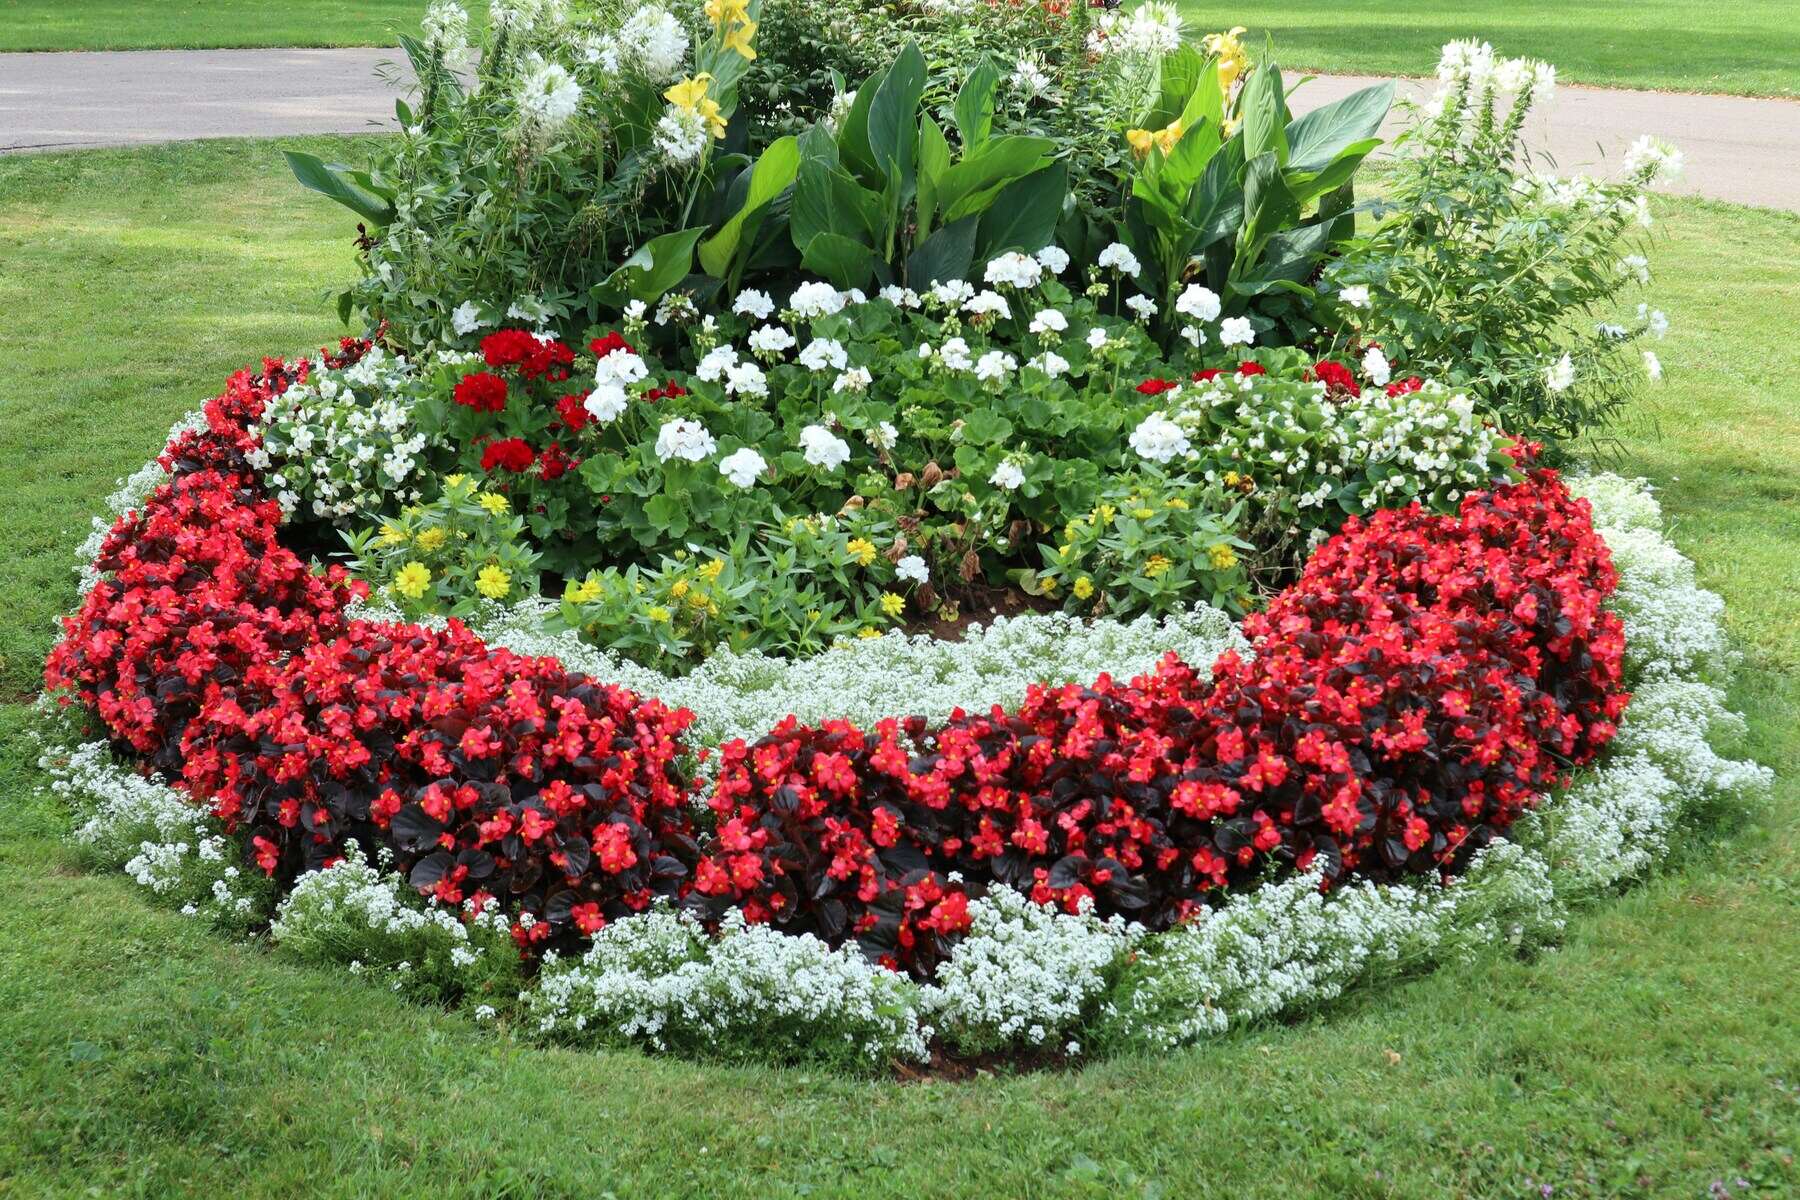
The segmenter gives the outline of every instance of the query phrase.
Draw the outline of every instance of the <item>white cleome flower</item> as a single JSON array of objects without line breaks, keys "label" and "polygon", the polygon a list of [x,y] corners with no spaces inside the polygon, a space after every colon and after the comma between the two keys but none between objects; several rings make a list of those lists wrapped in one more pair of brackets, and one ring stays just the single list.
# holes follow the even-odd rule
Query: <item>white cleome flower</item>
[{"label": "white cleome flower", "polygon": [[646,4],[637,8],[620,26],[617,36],[621,49],[640,70],[655,83],[674,79],[681,71],[689,46],[688,35],[680,22],[666,10],[656,4]]},{"label": "white cleome flower", "polygon": [[800,434],[799,441],[806,462],[829,471],[835,470],[850,458],[850,448],[846,442],[832,433],[823,425],[813,424],[805,427]]},{"label": "white cleome flower", "polygon": [[582,92],[567,70],[558,64],[545,64],[522,79],[517,100],[521,116],[530,125],[543,131],[553,131],[567,122],[578,110]]},{"label": "white cleome flower", "polygon": [[1643,361],[1647,377],[1652,382],[1658,382],[1662,379],[1663,371],[1659,358],[1653,351],[1645,350],[1643,354]]},{"label": "white cleome flower", "polygon": [[1623,170],[1626,176],[1644,175],[1647,183],[1671,182],[1679,178],[1683,169],[1684,159],[1681,151],[1668,142],[1646,135],[1638,137],[1624,157]]},{"label": "white cleome flower", "polygon": [[670,105],[658,122],[654,134],[654,144],[668,162],[674,165],[684,165],[698,159],[710,140],[710,131],[704,117],[696,112]]},{"label": "white cleome flower", "polygon": [[721,474],[736,487],[744,489],[752,487],[767,467],[767,463],[757,451],[746,447],[738,450],[722,459],[719,464]]},{"label": "white cleome flower", "polygon": [[1545,369],[1545,385],[1550,391],[1559,393],[1568,390],[1575,380],[1575,367],[1569,354],[1565,353],[1559,360]]},{"label": "white cleome flower", "polygon": [[1255,332],[1249,320],[1243,317],[1233,317],[1224,319],[1220,326],[1219,337],[1220,343],[1227,346],[1238,345],[1251,345],[1255,339]]},{"label": "white cleome flower", "polygon": [[1217,319],[1221,311],[1221,302],[1217,294],[1200,284],[1190,284],[1183,291],[1176,303],[1176,312],[1192,320],[1205,322]]},{"label": "white cleome flower", "polygon": [[715,439],[699,422],[679,417],[661,425],[655,445],[655,451],[660,461],[667,462],[675,457],[690,462],[699,462],[710,456],[716,449]]},{"label": "white cleome flower", "polygon": [[1148,415],[1130,435],[1129,445],[1141,458],[1158,463],[1166,463],[1177,456],[1187,454],[1191,447],[1185,432],[1161,410]]}]

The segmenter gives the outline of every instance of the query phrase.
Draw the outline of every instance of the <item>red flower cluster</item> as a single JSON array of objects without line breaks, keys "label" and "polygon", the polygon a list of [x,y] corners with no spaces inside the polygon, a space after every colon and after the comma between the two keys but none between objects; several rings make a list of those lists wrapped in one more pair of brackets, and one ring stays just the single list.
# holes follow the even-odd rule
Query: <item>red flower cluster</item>
[{"label": "red flower cluster", "polygon": [[[1251,361],[1245,361],[1238,364],[1233,373],[1240,377],[1248,377],[1266,375],[1267,371],[1261,364]],[[1217,378],[1224,373],[1222,368],[1208,368],[1194,371],[1191,376],[1192,382],[1207,382]]]},{"label": "red flower cluster", "polygon": [[498,413],[504,410],[508,391],[505,381],[498,376],[485,372],[477,372],[466,376],[457,383],[453,393],[454,402],[478,412]]},{"label": "red flower cluster", "polygon": [[210,429],[180,438],[165,454],[177,476],[114,527],[97,561],[105,576],[72,618],[46,666],[46,683],[93,709],[117,740],[148,759],[244,837],[247,858],[284,883],[337,857],[346,838],[392,847],[414,885],[451,903],[486,892],[537,918],[517,925],[520,943],[540,947],[685,890],[698,853],[677,760],[691,714],[569,672],[559,662],[488,647],[455,622],[444,632],[347,620],[342,611],[351,593],[340,567],[320,576],[278,540],[280,512],[244,465],[246,425],[303,370],[238,375],[208,409]]},{"label": "red flower cluster", "polygon": [[487,473],[502,469],[510,472],[519,473],[529,470],[537,457],[529,443],[519,438],[491,440],[483,449],[480,461],[481,467]]},{"label": "red flower cluster", "polygon": [[516,367],[526,379],[545,379],[553,383],[562,383],[570,377],[574,357],[571,348],[554,338],[541,338],[523,329],[502,329],[484,338],[479,346],[485,362],[493,368]]},{"label": "red flower cluster", "polygon": [[1360,389],[1351,370],[1343,364],[1330,360],[1320,360],[1314,364],[1308,373],[1308,377],[1323,382],[1327,385],[1327,394],[1334,397],[1347,396],[1356,397],[1360,396]]},{"label": "red flower cluster", "polygon": [[1508,825],[1572,763],[1585,762],[1609,740],[1628,696],[1621,689],[1622,627],[1600,607],[1616,581],[1606,548],[1590,526],[1586,502],[1572,499],[1550,471],[1469,500],[1456,518],[1412,508],[1352,521],[1314,556],[1299,582],[1246,624],[1255,656],[1224,655],[1209,676],[1171,657],[1153,674],[1122,684],[1104,677],[1091,686],[1033,690],[1017,713],[959,714],[935,730],[919,719],[881,721],[871,732],[837,721],[810,728],[788,720],[754,745],[726,745],[711,804],[719,818],[719,840],[696,870],[695,889],[715,911],[740,903],[750,916],[835,940],[851,936],[884,961],[927,972],[966,922],[960,882],[1002,881],[1073,910],[1087,900],[1161,929],[1189,914],[1215,889],[1257,880],[1267,868],[1321,866],[1332,881],[1348,872],[1383,879],[1456,866]]}]

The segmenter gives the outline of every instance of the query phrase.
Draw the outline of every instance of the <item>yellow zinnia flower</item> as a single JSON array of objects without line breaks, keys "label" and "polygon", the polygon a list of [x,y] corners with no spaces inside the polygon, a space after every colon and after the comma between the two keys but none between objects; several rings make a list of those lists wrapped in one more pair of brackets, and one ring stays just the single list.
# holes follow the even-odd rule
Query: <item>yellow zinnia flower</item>
[{"label": "yellow zinnia flower", "polygon": [[481,569],[477,576],[476,588],[482,595],[492,599],[503,599],[509,594],[512,584],[510,573],[496,564],[489,564]]},{"label": "yellow zinnia flower", "polygon": [[847,551],[861,566],[868,567],[874,560],[877,553],[876,547],[866,539],[857,538],[849,541],[846,546]]},{"label": "yellow zinnia flower", "polygon": [[491,515],[498,516],[509,512],[509,504],[506,498],[496,493],[484,493],[477,497],[477,503]]},{"label": "yellow zinnia flower", "polygon": [[1169,569],[1172,564],[1171,560],[1163,555],[1157,554],[1150,557],[1144,568],[1144,574],[1148,577],[1153,579],[1158,577]]},{"label": "yellow zinnia flower", "polygon": [[870,626],[865,626],[858,631],[858,638],[866,640],[881,636],[880,631],[874,627]]},{"label": "yellow zinnia flower", "polygon": [[678,579],[670,588],[671,595],[676,599],[680,599],[688,592],[690,585],[685,579]]},{"label": "yellow zinnia flower", "polygon": [[905,600],[903,596],[893,592],[884,592],[880,599],[880,606],[889,617],[898,618],[905,609]]},{"label": "yellow zinnia flower", "polygon": [[599,599],[602,592],[601,584],[597,578],[590,576],[578,584],[570,583],[565,591],[565,599],[577,604],[587,604]]},{"label": "yellow zinnia flower", "polygon": [[432,578],[431,572],[422,563],[410,562],[403,566],[396,575],[393,587],[404,597],[415,600],[421,598],[429,588]]},{"label": "yellow zinnia flower", "polygon": [[406,531],[390,522],[381,524],[378,545],[389,546],[401,544],[407,541],[409,536]]},{"label": "yellow zinnia flower", "polygon": [[1239,558],[1233,547],[1220,543],[1211,547],[1208,552],[1211,563],[1215,570],[1227,570],[1237,565]]},{"label": "yellow zinnia flower", "polygon": [[417,535],[416,542],[419,549],[428,553],[441,549],[447,540],[447,533],[442,527],[432,526],[423,530]]},{"label": "yellow zinnia flower", "polygon": [[1095,589],[1092,580],[1086,576],[1080,576],[1073,585],[1073,593],[1078,600],[1085,601],[1093,595]]}]

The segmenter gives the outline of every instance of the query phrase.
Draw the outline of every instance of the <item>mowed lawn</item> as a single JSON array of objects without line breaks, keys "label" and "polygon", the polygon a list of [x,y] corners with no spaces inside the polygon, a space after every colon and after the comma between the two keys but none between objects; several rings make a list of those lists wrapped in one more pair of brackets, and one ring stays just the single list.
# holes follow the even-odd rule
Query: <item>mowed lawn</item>
[{"label": "mowed lawn", "polygon": [[[1725,0],[1703,5],[1684,0],[1509,0],[1473,6],[1461,0],[1293,0],[1222,3],[1217,0],[1178,0],[1198,30],[1248,26],[1259,47],[1265,33],[1273,36],[1284,66],[1342,73],[1429,74],[1443,42],[1460,37],[1485,37],[1506,54],[1539,56],[1557,64],[1564,80],[1599,85],[1792,97],[1800,96],[1800,29],[1791,0]],[[394,45],[393,31],[415,29],[427,0],[0,0],[0,51],[206,47]],[[475,23],[485,20],[486,0],[467,0]]]},{"label": "mowed lawn", "polygon": [[1800,616],[1800,342],[1799,218],[1686,201],[1661,204],[1660,297],[1675,326],[1662,350],[1669,381],[1632,412],[1619,463],[1660,481],[1679,541],[1726,599],[1748,662],[1734,699],[1752,716],[1748,749],[1780,773],[1775,801],[1694,842],[1670,871],[1571,921],[1564,946],[1527,962],[1502,953],[1343,1002],[1296,1023],[1248,1030],[1184,1053],[1113,1061],[1077,1071],[913,1084],[547,1049],[399,999],[341,972],[295,967],[260,944],[227,941],[156,905],[119,874],[89,874],[61,841],[65,820],[40,784],[21,731],[53,615],[73,601],[70,552],[113,481],[159,449],[164,430],[238,365],[336,337],[320,293],[350,269],[348,226],[326,202],[300,194],[266,141],[0,160],[0,308],[11,320],[0,384],[5,520],[0,522],[0,685],[0,1196],[86,1193],[484,1197],[606,1196],[1553,1197],[1702,1197],[1717,1179],[1735,1196],[1791,1196],[1800,1190],[1800,1056],[1793,986],[1800,973]]}]

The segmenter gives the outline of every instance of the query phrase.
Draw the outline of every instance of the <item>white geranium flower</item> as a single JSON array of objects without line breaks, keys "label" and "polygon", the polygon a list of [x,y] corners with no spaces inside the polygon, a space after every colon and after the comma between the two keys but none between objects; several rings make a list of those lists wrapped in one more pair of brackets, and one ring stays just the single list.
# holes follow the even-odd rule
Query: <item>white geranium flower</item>
[{"label": "white geranium flower", "polygon": [[1114,242],[1101,251],[1096,261],[1101,268],[1112,268],[1125,275],[1135,278],[1141,272],[1141,264],[1129,247],[1119,242]]},{"label": "white geranium flower", "polygon": [[634,352],[622,349],[616,349],[597,360],[595,370],[595,379],[597,384],[615,383],[625,385],[641,381],[648,377],[648,369],[643,359]]},{"label": "white geranium flower", "polygon": [[865,434],[865,438],[872,447],[883,451],[890,450],[897,444],[898,436],[898,430],[891,422],[883,420]]},{"label": "white geranium flower", "polygon": [[829,471],[834,471],[850,458],[850,449],[847,443],[822,425],[814,424],[805,427],[800,434],[799,441],[806,462]]},{"label": "white geranium flower", "polygon": [[1035,287],[1042,279],[1044,267],[1037,259],[1017,252],[1009,252],[987,262],[984,278],[988,284],[998,286],[1011,286],[1023,289]]},{"label": "white geranium flower", "polygon": [[883,286],[879,293],[880,298],[892,304],[897,308],[916,309],[920,306],[921,300],[918,294],[910,289],[894,285]]},{"label": "white geranium flower", "polygon": [[960,337],[954,337],[945,341],[937,353],[938,360],[946,369],[954,371],[969,371],[974,365],[974,360],[966,341]]},{"label": "white geranium flower", "polygon": [[1148,321],[1156,312],[1158,307],[1154,301],[1145,295],[1132,295],[1125,300],[1125,304],[1136,316],[1141,321]]},{"label": "white geranium flower", "polygon": [[465,301],[452,312],[452,324],[455,334],[466,335],[480,328],[487,322],[481,316],[479,306],[472,301]]},{"label": "white geranium flower", "polygon": [[974,287],[963,280],[947,280],[933,285],[931,295],[938,303],[952,307],[958,307],[975,296]]},{"label": "white geranium flower", "polygon": [[1255,339],[1255,332],[1249,320],[1243,317],[1231,317],[1224,320],[1221,324],[1219,332],[1219,340],[1224,346],[1241,345],[1252,345]]},{"label": "white geranium flower", "polygon": [[1363,369],[1370,382],[1379,387],[1385,387],[1391,379],[1391,364],[1379,347],[1371,346],[1362,359]]},{"label": "white geranium flower", "polygon": [[847,352],[844,346],[835,339],[825,338],[815,338],[800,352],[797,362],[811,371],[818,372],[830,369],[841,370],[847,366]]},{"label": "white geranium flower", "polygon": [[760,397],[768,396],[766,377],[760,366],[753,362],[744,361],[735,364],[726,370],[725,390],[730,394]]},{"label": "white geranium flower", "polygon": [[834,382],[833,393],[862,393],[873,383],[872,373],[865,367],[856,367],[842,372]]},{"label": "white geranium flower", "polygon": [[1006,299],[994,291],[983,291],[973,297],[964,304],[964,311],[976,317],[991,315],[1001,319],[1009,319],[1011,315],[1010,307]]},{"label": "white geranium flower", "polygon": [[710,456],[716,449],[716,440],[698,421],[678,417],[661,425],[655,445],[655,452],[660,461],[667,462],[675,457],[690,462],[699,462]]},{"label": "white geranium flower", "polygon": [[996,467],[989,480],[990,484],[1008,491],[1016,490],[1025,482],[1025,477],[1019,466],[1009,459],[1003,461]]},{"label": "white geranium flower", "polygon": [[1367,309],[1370,304],[1370,292],[1367,286],[1361,285],[1352,285],[1340,289],[1337,294],[1339,301],[1353,309]]},{"label": "white geranium flower", "polygon": [[1034,257],[1053,275],[1060,275],[1070,264],[1070,257],[1066,251],[1053,244],[1044,247],[1037,252]]},{"label": "white geranium flower", "polygon": [[810,282],[799,286],[790,297],[788,307],[803,318],[812,319],[835,314],[842,311],[846,305],[846,296],[828,283]]},{"label": "white geranium flower", "polygon": [[1166,463],[1178,455],[1186,455],[1191,447],[1185,432],[1161,410],[1148,415],[1130,435],[1129,445],[1141,458],[1158,463]]},{"label": "white geranium flower", "polygon": [[1017,366],[1016,359],[1011,355],[999,350],[991,350],[982,355],[975,368],[976,379],[984,381],[1002,380]]},{"label": "white geranium flower", "polygon": [[1221,311],[1221,302],[1217,294],[1200,284],[1188,284],[1178,299],[1176,305],[1176,313],[1195,321],[1209,322],[1217,319]]},{"label": "white geranium flower", "polygon": [[1565,353],[1559,360],[1545,370],[1545,384],[1550,391],[1559,393],[1568,390],[1575,380],[1575,367],[1569,354]]},{"label": "white geranium flower", "polygon": [[759,321],[767,319],[774,310],[774,303],[766,292],[755,289],[747,289],[740,292],[734,302],[733,309],[735,313],[748,316]]},{"label": "white geranium flower", "polygon": [[1089,332],[1086,338],[1086,342],[1090,349],[1097,351],[1106,346],[1109,340],[1108,333],[1102,328],[1096,327]]},{"label": "white geranium flower", "polygon": [[1035,314],[1028,327],[1030,332],[1036,335],[1065,332],[1068,328],[1068,321],[1065,315],[1056,309],[1044,309]]},{"label": "white geranium flower", "polygon": [[796,345],[796,339],[792,333],[784,327],[775,325],[765,325],[752,332],[747,339],[749,346],[753,353],[772,356],[780,354]]},{"label": "white geranium flower", "polygon": [[1053,352],[1047,351],[1027,361],[1027,365],[1040,371],[1050,378],[1054,379],[1068,372],[1070,365],[1066,359]]},{"label": "white geranium flower", "polygon": [[629,398],[623,386],[615,382],[596,383],[583,403],[584,408],[594,420],[602,424],[609,424],[623,414],[628,404]]},{"label": "white geranium flower", "polygon": [[720,382],[725,376],[727,371],[738,362],[739,356],[734,347],[727,344],[716,347],[701,358],[695,369],[695,377],[707,382]]},{"label": "white geranium flower", "polygon": [[738,450],[722,459],[719,464],[721,474],[736,487],[746,489],[752,487],[767,468],[767,463],[757,451],[746,447]]},{"label": "white geranium flower", "polygon": [[908,555],[901,558],[895,565],[897,578],[923,585],[929,582],[929,569],[924,559],[917,555]]}]

